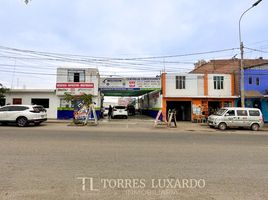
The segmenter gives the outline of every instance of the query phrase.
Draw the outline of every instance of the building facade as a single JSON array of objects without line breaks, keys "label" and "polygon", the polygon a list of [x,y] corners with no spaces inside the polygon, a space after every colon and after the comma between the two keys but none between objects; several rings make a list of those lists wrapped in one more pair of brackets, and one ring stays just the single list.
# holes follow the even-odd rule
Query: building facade
[{"label": "building facade", "polygon": [[84,94],[89,94],[93,95],[93,100],[95,107],[96,112],[98,117],[100,114],[100,110],[101,98],[99,88],[99,82],[100,78],[98,69],[92,68],[58,68],[57,71],[56,90],[56,94],[60,102],[57,108],[57,119],[69,119],[73,117],[74,105],[70,102],[65,101],[64,98],[65,92],[72,95],[77,96]]},{"label": "building facade", "polygon": [[[263,65],[248,67],[250,68],[245,69],[245,81],[244,79],[245,87],[245,106],[247,107],[251,107],[258,108],[262,111],[265,123],[266,122],[268,122],[268,64],[263,64]],[[239,106],[241,105],[241,102],[239,98],[236,105]]]},{"label": "building facade", "polygon": [[6,104],[11,104],[9,105],[16,104],[33,105],[31,104],[43,105],[46,109],[48,118],[53,119],[57,118],[57,108],[60,102],[60,100],[56,95],[56,93],[54,89],[12,89],[5,95],[6,97]]},{"label": "building facade", "polygon": [[182,121],[195,121],[201,118],[206,118],[210,114],[211,114],[221,107],[227,107],[234,106],[236,96],[234,94],[234,77],[230,74],[185,74],[167,73],[163,73],[162,76],[162,104],[163,116],[166,117],[169,109],[176,109],[177,113],[177,120]]}]

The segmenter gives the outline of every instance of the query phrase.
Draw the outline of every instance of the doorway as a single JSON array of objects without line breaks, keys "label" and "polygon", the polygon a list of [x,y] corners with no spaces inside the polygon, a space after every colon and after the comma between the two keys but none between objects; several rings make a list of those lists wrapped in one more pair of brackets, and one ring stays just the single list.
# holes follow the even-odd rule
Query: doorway
[{"label": "doorway", "polygon": [[176,117],[177,121],[191,121],[192,116],[191,118],[192,108],[191,110],[192,105],[191,101],[167,101],[167,111],[166,116],[168,116],[168,110],[171,109],[176,109]]}]

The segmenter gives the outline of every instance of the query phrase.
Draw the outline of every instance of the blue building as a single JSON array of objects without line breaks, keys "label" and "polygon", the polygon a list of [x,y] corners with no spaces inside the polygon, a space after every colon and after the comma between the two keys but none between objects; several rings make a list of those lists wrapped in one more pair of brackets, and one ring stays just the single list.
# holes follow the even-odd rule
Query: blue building
[{"label": "blue building", "polygon": [[245,69],[245,106],[248,107],[253,107],[261,109],[262,112],[264,117],[264,121],[268,123],[268,63],[266,64],[262,64],[258,66],[250,67]]}]

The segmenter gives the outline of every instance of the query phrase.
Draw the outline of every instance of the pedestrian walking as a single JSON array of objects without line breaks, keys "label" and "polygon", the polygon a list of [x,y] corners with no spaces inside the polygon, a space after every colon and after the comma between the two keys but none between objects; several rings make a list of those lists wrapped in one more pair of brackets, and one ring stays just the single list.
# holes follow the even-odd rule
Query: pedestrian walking
[{"label": "pedestrian walking", "polygon": [[108,119],[111,120],[111,116],[112,116],[113,109],[111,105],[109,105],[108,114]]}]

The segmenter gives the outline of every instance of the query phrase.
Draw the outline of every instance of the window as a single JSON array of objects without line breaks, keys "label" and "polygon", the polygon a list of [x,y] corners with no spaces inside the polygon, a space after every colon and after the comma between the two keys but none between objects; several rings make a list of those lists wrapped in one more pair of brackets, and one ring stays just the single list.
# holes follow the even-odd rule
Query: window
[{"label": "window", "polygon": [[23,111],[29,109],[28,107],[22,106],[10,106],[9,111]]},{"label": "window", "polygon": [[226,114],[226,116],[235,116],[235,111],[233,110],[229,110]]},{"label": "window", "polygon": [[13,105],[18,105],[22,104],[22,99],[20,98],[13,98]]},{"label": "window", "polygon": [[45,108],[49,108],[49,99],[36,98],[32,98],[31,100],[31,104],[34,105],[41,105]]},{"label": "window", "polygon": [[0,108],[0,112],[7,111],[9,111],[11,106],[5,106],[7,107]]},{"label": "window", "polygon": [[248,77],[248,83],[251,84],[252,84],[252,77]]},{"label": "window", "polygon": [[259,77],[256,77],[256,85],[259,86],[260,84],[260,82]]},{"label": "window", "polygon": [[223,85],[224,77],[222,76],[215,76],[213,77],[214,83],[214,89],[220,90],[224,88]]},{"label": "window", "polygon": [[237,116],[248,116],[247,111],[248,110],[237,110]]},{"label": "window", "polygon": [[226,101],[224,103],[224,107],[232,107],[232,102]]},{"label": "window", "polygon": [[85,82],[85,70],[70,70],[72,69],[68,70],[68,82]]},{"label": "window", "polygon": [[249,110],[249,115],[252,116],[260,116],[260,112],[257,110]]},{"label": "window", "polygon": [[74,106],[72,102],[68,102],[63,98],[61,98],[60,101],[60,107],[69,108],[73,107],[71,108],[75,107]]},{"label": "window", "polygon": [[176,89],[185,89],[185,83],[186,77],[184,76],[176,76]]}]

